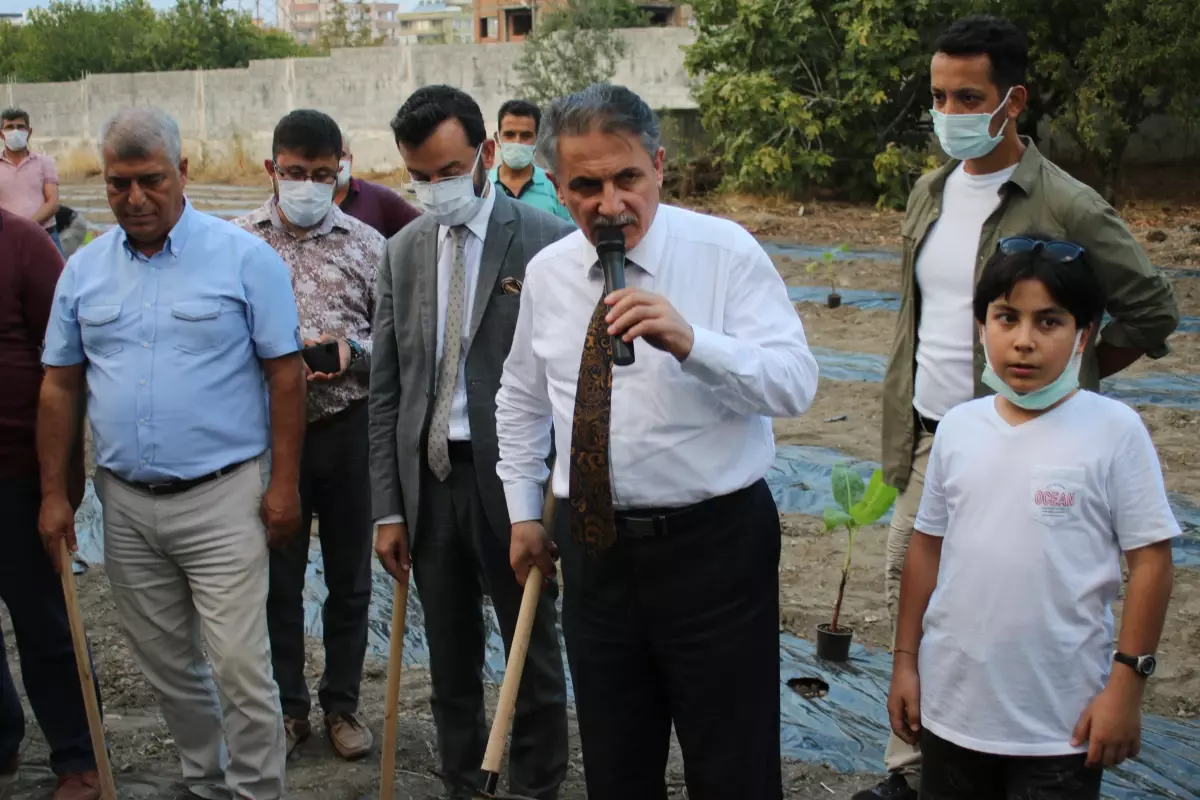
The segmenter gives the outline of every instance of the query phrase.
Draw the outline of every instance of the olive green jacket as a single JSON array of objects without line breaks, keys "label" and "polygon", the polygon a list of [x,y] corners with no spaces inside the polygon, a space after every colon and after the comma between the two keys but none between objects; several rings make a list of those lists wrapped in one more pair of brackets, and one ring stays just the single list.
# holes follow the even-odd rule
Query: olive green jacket
[{"label": "olive green jacket", "polygon": [[[1179,323],[1179,311],[1170,281],[1151,265],[1145,253],[1116,213],[1098,194],[1042,156],[1030,140],[1023,138],[1026,149],[1010,180],[999,189],[1003,200],[983,225],[975,262],[975,280],[1002,238],[1035,233],[1084,246],[1088,263],[1097,271],[1107,297],[1106,310],[1112,318],[1099,337],[1112,346],[1141,349],[1154,359],[1169,353],[1166,340]],[[900,310],[894,340],[884,379],[882,422],[882,464],[887,483],[903,491],[909,480],[916,430],[913,406],[918,323],[921,301],[914,270],[923,241],[940,214],[945,180],[960,162],[954,160],[920,178],[911,193],[901,228],[903,242]],[[1081,385],[1094,390],[1099,386],[1094,334],[1087,344],[1080,376]],[[977,329],[974,325],[975,396],[991,393],[979,380],[986,362]]]}]

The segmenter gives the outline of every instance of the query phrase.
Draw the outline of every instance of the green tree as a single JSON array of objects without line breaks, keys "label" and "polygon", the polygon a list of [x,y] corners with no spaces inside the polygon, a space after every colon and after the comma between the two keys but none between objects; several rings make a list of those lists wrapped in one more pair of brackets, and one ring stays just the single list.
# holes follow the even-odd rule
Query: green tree
[{"label": "green tree", "polygon": [[0,81],[16,74],[16,59],[23,46],[21,34],[21,29],[4,20],[0,25]]},{"label": "green tree", "polygon": [[519,93],[534,102],[544,104],[593,84],[610,80],[615,72],[617,63],[627,52],[626,42],[617,32],[619,28],[642,27],[649,24],[649,19],[632,0],[568,0],[568,2],[536,17],[533,31],[526,37],[522,54],[515,68],[520,80]]},{"label": "green tree", "polygon": [[47,8],[33,8],[21,30],[22,47],[15,59],[15,74],[18,79],[32,82],[77,80],[89,73],[153,71],[165,68],[155,61],[163,49],[159,45],[162,34],[155,11],[146,0],[119,0],[92,5],[75,0],[54,0]]},{"label": "green tree", "polygon": [[[687,68],[701,82],[695,93],[706,130],[713,136],[729,187],[745,190],[796,193],[821,185],[837,187],[841,194],[858,198],[876,195],[903,196],[913,174],[920,171],[928,136],[918,123],[928,104],[929,49],[955,4],[950,0],[696,0],[692,5],[699,29],[698,41],[686,53]],[[877,175],[875,154],[887,152],[891,157]]]},{"label": "green tree", "polygon": [[1181,0],[1011,0],[1003,5],[990,3],[993,13],[1003,14],[1028,32],[1031,46],[1031,114],[1034,119],[1051,118],[1053,129],[1073,141],[1099,184],[1098,189],[1111,201],[1118,200],[1122,160],[1132,137],[1149,118],[1163,113],[1194,122],[1200,119],[1200,15],[1195,3]]},{"label": "green tree", "polygon": [[363,47],[374,46],[382,43],[382,38],[373,35],[370,13],[370,6],[363,0],[355,0],[352,13],[343,0],[334,0],[330,18],[321,23],[318,29],[317,39],[320,49],[327,52],[334,48]]},{"label": "green tree", "polygon": [[1110,200],[1117,194],[1122,158],[1131,138],[1146,120],[1161,113],[1200,120],[1200,18],[1194,3],[1175,0],[730,0],[694,0],[700,38],[687,54],[687,67],[701,82],[695,93],[706,129],[713,138],[728,186],[749,191],[800,192],[822,185],[852,198],[875,194],[882,203],[902,206],[914,178],[934,162],[927,120],[929,61],[936,38],[952,20],[970,13],[985,12],[1008,18],[1028,33],[1031,47],[1030,105],[1020,127],[1035,136],[1040,120],[1053,119],[1053,127],[1074,142]]},{"label": "green tree", "polygon": [[306,51],[284,33],[259,28],[247,14],[224,8],[219,0],[179,0],[173,10],[157,13],[146,0],[105,0],[99,3],[86,3],[81,0],[55,0],[46,8],[33,8],[25,25],[19,28],[0,27],[0,75],[27,82],[72,81],[91,73],[105,73],[245,67],[251,60],[303,55]]},{"label": "green tree", "polygon": [[297,54],[296,42],[286,33],[261,29],[249,15],[223,7],[221,0],[179,0],[175,8],[162,15],[159,25],[169,33],[162,41],[163,51],[156,60],[171,70],[211,69],[215,66],[241,66],[255,60],[285,57]]}]

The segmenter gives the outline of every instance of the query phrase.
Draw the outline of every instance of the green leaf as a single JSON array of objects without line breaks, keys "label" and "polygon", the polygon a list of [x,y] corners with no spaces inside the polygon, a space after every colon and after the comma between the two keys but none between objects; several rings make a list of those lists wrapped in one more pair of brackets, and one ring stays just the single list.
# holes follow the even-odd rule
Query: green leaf
[{"label": "green leaf", "polygon": [[854,522],[853,518],[845,512],[838,508],[830,507],[825,507],[824,514],[825,527],[826,531],[831,531],[847,525],[853,526]]},{"label": "green leaf", "polygon": [[850,513],[853,506],[861,500],[865,491],[865,485],[861,476],[846,464],[838,464],[833,467],[831,478],[832,493],[835,501],[844,512]]},{"label": "green leaf", "polygon": [[882,471],[877,469],[872,475],[864,493],[859,501],[849,508],[849,514],[858,526],[865,526],[873,524],[881,518],[890,509],[898,494],[897,489],[886,484],[884,480]]}]

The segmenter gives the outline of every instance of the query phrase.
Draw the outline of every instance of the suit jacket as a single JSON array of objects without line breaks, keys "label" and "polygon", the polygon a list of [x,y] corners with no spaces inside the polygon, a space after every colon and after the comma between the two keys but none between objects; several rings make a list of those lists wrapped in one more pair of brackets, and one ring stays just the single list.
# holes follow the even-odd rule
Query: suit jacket
[{"label": "suit jacket", "polygon": [[[390,239],[379,270],[370,381],[370,463],[374,519],[403,513],[411,542],[420,532],[421,480],[434,480],[427,466],[427,436],[433,409],[438,361],[436,352],[438,224],[424,214]],[[510,198],[493,188],[496,194],[481,256],[465,354],[467,409],[477,480],[488,520],[498,535],[507,538],[510,526],[503,486],[494,469],[499,459],[495,420],[496,402],[504,363],[512,343],[521,297],[504,293],[501,282],[510,277],[523,282],[527,263],[538,251],[575,230],[570,223]]]}]

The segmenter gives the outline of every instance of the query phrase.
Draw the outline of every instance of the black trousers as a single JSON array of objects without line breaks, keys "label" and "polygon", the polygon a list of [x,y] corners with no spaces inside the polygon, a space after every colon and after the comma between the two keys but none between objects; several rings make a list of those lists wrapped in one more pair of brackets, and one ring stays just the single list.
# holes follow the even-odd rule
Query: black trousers
[{"label": "black trousers", "polygon": [[[509,562],[509,531],[497,531],[489,524],[478,488],[477,474],[468,443],[451,442],[451,473],[443,483],[427,471],[423,482],[421,530],[414,539],[413,562],[414,578],[424,613],[429,652],[432,689],[431,706],[436,724],[442,774],[450,797],[471,798],[481,782],[480,768],[489,732],[486,721],[482,672],[487,634],[481,602],[485,594],[491,598],[507,655],[512,643],[523,591],[517,583]],[[557,631],[556,584],[552,584],[540,597],[514,713],[507,775],[509,792],[539,800],[554,800],[567,773],[568,753],[565,677]]]},{"label": "black trousers", "polygon": [[688,796],[694,800],[781,800],[778,564],[781,533],[777,509],[764,480],[745,489],[701,504],[674,523],[669,517],[656,537],[633,538],[631,529],[618,520],[618,538],[610,550],[588,557],[570,538],[568,509],[562,508],[556,528],[564,585],[563,626],[576,701],[589,800],[663,800],[666,796],[665,775],[672,723],[683,752]]},{"label": "black trousers", "polygon": [[327,594],[322,610],[325,667],[317,695],[324,714],[357,711],[368,634],[373,538],[368,452],[368,408],[363,402],[329,418],[310,424],[306,433],[300,475],[301,529],[284,547],[270,552],[270,578],[267,611],[274,676],[279,688],[284,715],[307,720],[312,704],[304,674],[305,654],[305,622],[304,595],[313,512],[319,515],[319,536]]},{"label": "black trousers", "polygon": [[1005,756],[982,753],[963,748],[924,730],[921,735],[922,767],[920,793],[921,800],[1099,800],[1103,770],[1086,766],[1086,754],[1055,756]]},{"label": "black trousers", "polygon": [[[37,474],[22,477],[0,479],[0,597],[10,613],[22,670],[22,680],[31,706],[51,750],[50,759],[54,773],[61,775],[96,769],[61,582],[43,548],[37,528],[41,497]],[[6,765],[18,752],[25,732],[25,716],[5,655],[3,637],[0,633],[0,765]]]}]

